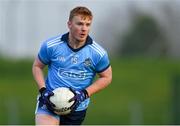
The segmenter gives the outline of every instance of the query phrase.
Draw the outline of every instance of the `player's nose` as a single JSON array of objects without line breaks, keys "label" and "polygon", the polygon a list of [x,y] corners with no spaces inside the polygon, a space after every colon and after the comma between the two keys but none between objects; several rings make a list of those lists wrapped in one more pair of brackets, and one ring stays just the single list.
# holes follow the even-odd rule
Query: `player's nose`
[{"label": "player's nose", "polygon": [[82,31],[87,31],[88,29],[89,28],[85,25],[82,26]]}]

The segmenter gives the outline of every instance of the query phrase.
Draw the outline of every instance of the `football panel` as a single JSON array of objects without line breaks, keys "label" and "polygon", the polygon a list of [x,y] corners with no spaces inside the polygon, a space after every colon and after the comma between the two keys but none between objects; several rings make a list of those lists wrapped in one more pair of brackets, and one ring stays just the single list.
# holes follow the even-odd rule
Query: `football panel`
[{"label": "football panel", "polygon": [[60,87],[62,88],[58,88],[53,91],[54,93],[54,94],[51,98],[50,96],[50,101],[56,105],[55,112],[57,114],[62,115],[67,114],[71,112],[70,107],[73,105],[74,101],[70,102],[68,102],[70,98],[72,98],[74,95],[73,91],[72,93],[68,88],[64,88]]}]

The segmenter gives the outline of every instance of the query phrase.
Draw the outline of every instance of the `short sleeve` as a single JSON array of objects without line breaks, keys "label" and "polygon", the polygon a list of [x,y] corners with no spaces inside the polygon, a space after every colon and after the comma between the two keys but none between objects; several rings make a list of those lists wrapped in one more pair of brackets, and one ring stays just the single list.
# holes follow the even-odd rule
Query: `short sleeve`
[{"label": "short sleeve", "polygon": [[46,42],[43,42],[39,51],[38,56],[39,60],[44,64],[46,64],[46,65],[50,63],[50,58],[47,46]]},{"label": "short sleeve", "polygon": [[104,54],[104,55],[100,60],[96,66],[96,70],[99,74],[100,73],[106,70],[110,65],[110,63],[107,53]]}]

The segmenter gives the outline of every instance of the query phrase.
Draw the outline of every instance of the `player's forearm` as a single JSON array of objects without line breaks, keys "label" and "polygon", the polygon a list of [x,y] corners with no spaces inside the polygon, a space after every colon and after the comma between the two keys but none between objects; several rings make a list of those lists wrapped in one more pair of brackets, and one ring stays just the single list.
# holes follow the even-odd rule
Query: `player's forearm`
[{"label": "player's forearm", "polygon": [[86,89],[88,93],[89,96],[93,95],[93,94],[98,92],[105,88],[106,87],[111,83],[111,79],[109,78],[102,78],[104,77],[100,78],[97,80],[90,86]]},{"label": "player's forearm", "polygon": [[42,89],[40,88],[45,87],[44,75],[42,69],[38,67],[34,66],[33,69],[33,75],[35,80],[37,84],[39,89]]},{"label": "player's forearm", "polygon": [[39,89],[42,89],[40,88],[45,87],[45,83],[43,71],[43,67],[38,66],[36,63],[36,60],[35,63],[33,65],[32,69],[33,75]]},{"label": "player's forearm", "polygon": [[99,73],[99,77],[93,84],[86,88],[87,91],[89,96],[93,95],[94,93],[98,92],[106,87],[111,83],[112,79],[112,70],[110,65],[109,68],[103,72],[101,73]]}]

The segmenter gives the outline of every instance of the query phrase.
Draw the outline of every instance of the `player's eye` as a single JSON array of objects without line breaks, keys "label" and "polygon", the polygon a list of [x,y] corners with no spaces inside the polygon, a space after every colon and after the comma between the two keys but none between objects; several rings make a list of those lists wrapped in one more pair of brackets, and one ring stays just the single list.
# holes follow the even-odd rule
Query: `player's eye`
[{"label": "player's eye", "polygon": [[89,26],[92,24],[88,23],[85,25],[89,27]]},{"label": "player's eye", "polygon": [[80,26],[84,24],[82,22],[78,22],[78,23],[76,24]]}]

